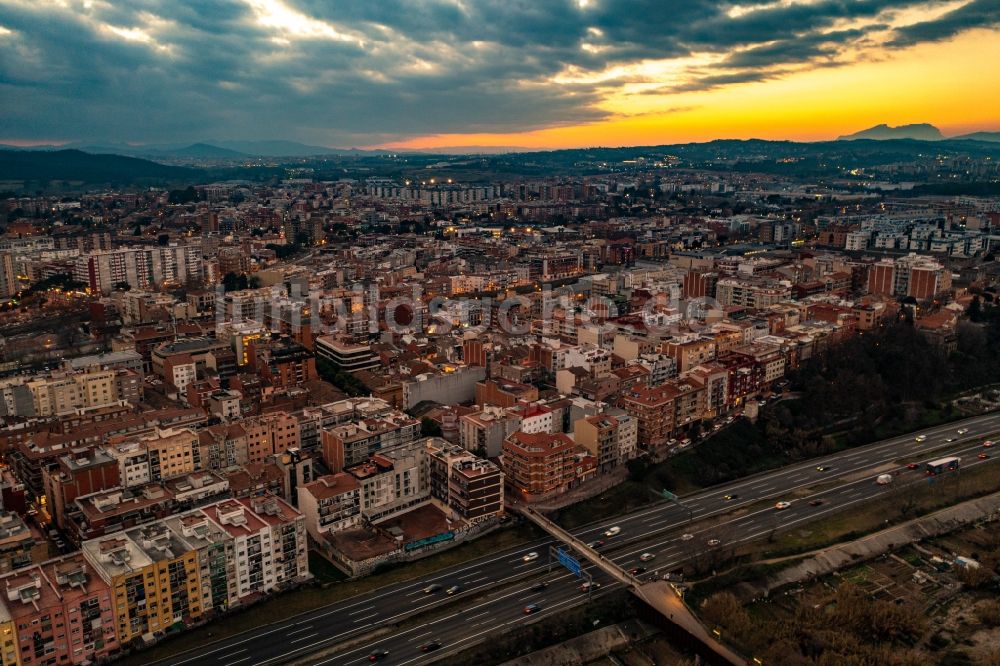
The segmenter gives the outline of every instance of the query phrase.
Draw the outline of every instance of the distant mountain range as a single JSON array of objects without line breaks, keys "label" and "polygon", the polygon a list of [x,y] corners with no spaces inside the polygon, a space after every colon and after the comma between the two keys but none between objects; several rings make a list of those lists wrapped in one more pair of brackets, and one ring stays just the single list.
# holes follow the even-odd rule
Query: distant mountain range
[{"label": "distant mountain range", "polygon": [[199,176],[200,171],[183,167],[166,165],[139,158],[108,154],[91,154],[77,150],[35,151],[14,150],[0,150],[0,180],[52,181],[73,181],[93,184],[116,183],[132,184],[147,181],[163,182],[168,181],[188,180]]},{"label": "distant mountain range", "polygon": [[231,159],[238,159],[258,157],[306,157],[324,155],[367,155],[382,154],[395,151],[332,148],[305,144],[292,141],[275,140],[259,141],[217,141],[213,140],[191,144],[96,144],[84,142],[78,142],[61,145],[42,145],[26,147],[7,145],[0,145],[0,149],[26,151],[54,151],[72,149],[94,154],[112,154],[156,158]]},{"label": "distant mountain range", "polygon": [[1000,141],[1000,132],[980,132],[950,137],[945,137],[938,128],[933,125],[924,123],[897,126],[893,127],[885,124],[880,124],[853,134],[838,137],[837,141],[849,141],[865,139],[870,140],[882,140],[905,139],[928,141],[955,140]]}]

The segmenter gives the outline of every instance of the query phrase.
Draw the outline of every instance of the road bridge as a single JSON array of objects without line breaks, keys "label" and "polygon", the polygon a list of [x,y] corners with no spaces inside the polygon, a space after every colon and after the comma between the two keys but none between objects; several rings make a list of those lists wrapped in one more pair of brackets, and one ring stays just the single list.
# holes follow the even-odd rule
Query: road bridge
[{"label": "road bridge", "polygon": [[744,666],[750,662],[720,642],[701,622],[684,603],[679,592],[668,582],[659,580],[644,583],[578,538],[530,507],[521,505],[516,508],[523,516],[560,541],[572,547],[575,551],[613,579],[623,584],[655,614],[654,621],[666,630],[674,639],[684,643],[697,652],[710,664]]}]

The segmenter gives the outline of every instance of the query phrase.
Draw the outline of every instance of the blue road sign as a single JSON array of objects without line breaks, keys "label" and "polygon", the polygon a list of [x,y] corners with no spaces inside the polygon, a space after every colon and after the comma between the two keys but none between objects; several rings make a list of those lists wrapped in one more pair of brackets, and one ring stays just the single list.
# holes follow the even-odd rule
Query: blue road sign
[{"label": "blue road sign", "polygon": [[572,573],[579,577],[582,575],[582,570],[580,562],[561,549],[557,549],[556,552],[558,561]]}]

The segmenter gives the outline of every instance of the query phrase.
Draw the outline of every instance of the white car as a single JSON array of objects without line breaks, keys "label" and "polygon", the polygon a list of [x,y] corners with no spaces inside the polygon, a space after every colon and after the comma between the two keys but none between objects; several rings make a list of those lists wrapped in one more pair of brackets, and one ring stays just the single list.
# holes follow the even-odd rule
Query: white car
[{"label": "white car", "polygon": [[539,554],[533,551],[523,556],[522,561],[528,563],[526,562],[531,562],[536,560],[539,558]]},{"label": "white car", "polygon": [[641,560],[639,561],[645,562],[649,561],[655,558],[655,554],[647,552],[641,555],[639,559]]},{"label": "white car", "polygon": [[721,541],[718,539],[710,539],[706,542],[709,547],[716,547],[720,545]]},{"label": "white car", "polygon": [[680,536],[682,541],[688,541],[693,539],[694,535],[689,533],[685,533]]},{"label": "white car", "polygon": [[621,528],[617,526],[613,526],[604,532],[604,537],[612,537],[617,535],[621,532]]},{"label": "white car", "polygon": [[928,436],[924,435],[919,435],[914,438],[916,442],[922,442],[926,440]]},{"label": "white car", "polygon": [[961,428],[957,430],[957,434],[962,435],[963,435],[969,432],[969,428]]},{"label": "white car", "polygon": [[790,507],[791,503],[787,501],[780,501],[775,504],[775,510],[784,510]]}]

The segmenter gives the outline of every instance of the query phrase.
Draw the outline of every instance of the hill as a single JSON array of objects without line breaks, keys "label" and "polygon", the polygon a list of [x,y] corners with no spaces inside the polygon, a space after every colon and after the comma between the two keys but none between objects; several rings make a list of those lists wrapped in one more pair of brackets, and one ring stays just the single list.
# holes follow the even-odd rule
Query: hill
[{"label": "hill", "polygon": [[894,126],[881,124],[853,134],[838,137],[837,141],[849,141],[861,139],[883,140],[896,139],[910,139],[928,141],[941,140],[945,138],[935,126],[925,123]]},{"label": "hill", "polygon": [[196,143],[186,147],[170,150],[156,151],[166,156],[178,157],[201,158],[238,159],[250,156],[246,153],[205,143]]},{"label": "hill", "polygon": [[978,132],[952,137],[953,140],[971,140],[993,142],[1000,142],[1000,132],[992,131],[982,131]]},{"label": "hill", "polygon": [[338,154],[350,154],[357,151],[340,149],[304,144],[292,141],[276,140],[261,140],[257,141],[210,141],[211,144],[247,155],[273,157],[304,157],[317,155]]},{"label": "hill", "polygon": [[163,181],[196,179],[200,174],[199,170],[164,165],[144,159],[108,154],[91,154],[76,150],[40,151],[20,151],[0,150],[0,180],[54,181],[59,180],[89,183],[134,183],[140,181]]}]

